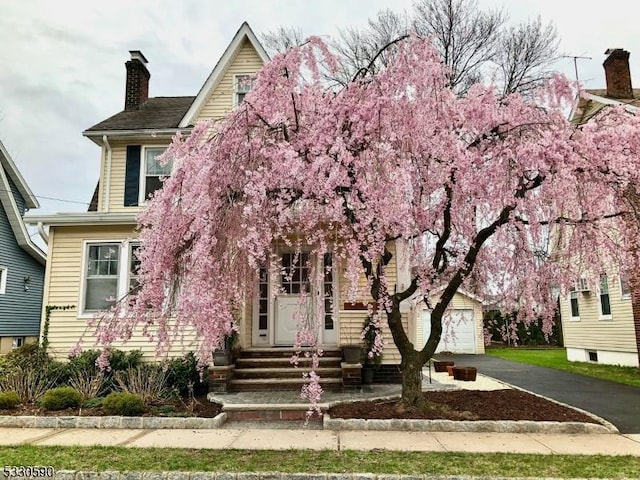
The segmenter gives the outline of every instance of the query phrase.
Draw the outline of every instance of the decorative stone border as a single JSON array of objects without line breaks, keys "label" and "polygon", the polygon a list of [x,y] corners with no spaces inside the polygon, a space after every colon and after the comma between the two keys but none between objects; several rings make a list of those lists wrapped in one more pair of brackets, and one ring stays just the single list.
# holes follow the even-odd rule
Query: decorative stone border
[{"label": "decorative stone border", "polygon": [[110,416],[0,416],[0,427],[27,428],[85,428],[108,429],[219,429],[225,422],[227,418],[227,414],[223,412],[213,418],[189,417],[134,417]]},{"label": "decorative stone border", "polygon": [[548,433],[571,434],[604,434],[619,433],[618,429],[607,422],[603,425],[577,422],[546,422],[524,421],[466,421],[399,419],[388,420],[342,419],[332,419],[329,414],[325,413],[323,421],[323,429],[328,430],[382,430],[452,432],[490,432],[513,433]]}]

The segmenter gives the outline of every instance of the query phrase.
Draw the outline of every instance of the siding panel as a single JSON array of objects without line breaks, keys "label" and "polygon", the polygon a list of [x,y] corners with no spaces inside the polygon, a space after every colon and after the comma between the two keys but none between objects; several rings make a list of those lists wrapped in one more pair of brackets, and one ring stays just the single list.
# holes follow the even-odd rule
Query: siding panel
[{"label": "siding panel", "polygon": [[[0,266],[8,268],[7,282],[5,294],[0,294],[0,336],[37,336],[39,331],[44,279],[44,266],[39,263],[18,245],[3,206],[0,203]],[[25,291],[24,277],[29,277],[28,291]],[[24,211],[24,201],[18,193],[18,197],[22,200],[22,207]]]}]

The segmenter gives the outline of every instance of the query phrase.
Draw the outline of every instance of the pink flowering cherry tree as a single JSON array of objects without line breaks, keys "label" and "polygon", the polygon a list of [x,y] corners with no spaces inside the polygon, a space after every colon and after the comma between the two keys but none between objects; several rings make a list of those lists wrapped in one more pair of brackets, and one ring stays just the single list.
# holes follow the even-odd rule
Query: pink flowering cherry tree
[{"label": "pink flowering cherry tree", "polygon": [[[177,136],[166,155],[174,160],[174,172],[141,215],[140,289],[134,296],[133,306],[105,316],[98,329],[99,341],[108,344],[141,328],[157,342],[159,352],[168,349],[176,333],[191,328],[201,341],[201,359],[208,361],[211,350],[222,343],[224,336],[238,328],[234,317],[254,295],[259,268],[267,268],[272,275],[286,275],[277,262],[277,249],[283,245],[321,260],[328,252],[344,274],[342,286],[351,301],[358,297],[358,279],[366,277],[370,297],[378,304],[377,321],[388,327],[402,360],[402,408],[422,407],[421,368],[433,355],[442,336],[444,315],[457,289],[464,287],[499,300],[504,307],[519,310],[524,321],[543,315],[549,329],[554,305],[552,290],[568,291],[579,272],[622,260],[625,242],[632,241],[618,229],[622,207],[615,193],[637,175],[631,157],[638,152],[637,122],[618,110],[609,121],[578,129],[567,121],[564,108],[574,95],[568,82],[559,76],[525,98],[516,94],[501,97],[492,86],[475,85],[461,98],[448,87],[449,74],[428,41],[412,37],[393,43],[393,60],[379,72],[361,71],[344,89],[328,88],[322,73],[337,67],[335,58],[321,39],[311,38],[305,45],[278,56],[262,68],[244,102],[219,124],[198,124],[189,137]],[[402,323],[400,305],[422,298],[432,311],[430,336],[424,345],[415,345]],[[306,300],[318,294],[314,288],[301,294],[297,345],[315,345],[319,322],[324,321],[324,302]],[[404,243],[407,254],[399,266],[411,272],[408,286],[389,285],[387,270],[394,255],[387,246],[398,239]],[[321,283],[326,269],[322,262],[311,262],[311,286]],[[321,390],[314,372],[305,394],[316,402]]]}]

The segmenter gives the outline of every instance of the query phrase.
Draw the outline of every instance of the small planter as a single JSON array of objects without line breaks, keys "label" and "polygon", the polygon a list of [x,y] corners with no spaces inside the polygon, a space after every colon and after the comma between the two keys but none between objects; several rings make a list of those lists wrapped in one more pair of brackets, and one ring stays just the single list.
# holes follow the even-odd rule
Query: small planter
[{"label": "small planter", "polygon": [[447,366],[453,366],[455,362],[451,361],[434,361],[433,363],[435,371],[435,372],[439,372],[442,373],[447,372]]},{"label": "small planter", "polygon": [[352,364],[360,363],[361,349],[361,345],[346,345],[342,347],[344,359],[345,363]]},{"label": "small planter", "polygon": [[449,376],[453,376],[453,372],[454,366],[452,365],[448,365],[447,367],[446,365],[446,370]]},{"label": "small planter", "polygon": [[453,375],[454,379],[462,381],[476,381],[477,369],[474,367],[453,367]]},{"label": "small planter", "polygon": [[372,384],[374,379],[374,366],[370,364],[364,364],[362,370],[362,383],[365,384]]},{"label": "small planter", "polygon": [[213,351],[213,360],[214,366],[227,366],[231,364],[231,356],[229,351],[224,349],[222,349]]}]

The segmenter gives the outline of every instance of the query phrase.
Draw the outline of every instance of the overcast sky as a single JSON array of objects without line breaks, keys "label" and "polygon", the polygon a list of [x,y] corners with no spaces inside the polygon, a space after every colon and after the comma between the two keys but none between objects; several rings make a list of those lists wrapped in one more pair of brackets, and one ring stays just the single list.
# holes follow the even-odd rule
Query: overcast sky
[{"label": "overcast sky", "polygon": [[[41,209],[31,213],[85,211],[98,177],[100,148],[80,134],[87,128],[123,109],[125,73],[124,63],[133,49],[142,50],[149,62],[151,96],[195,95],[203,83],[242,22],[246,20],[258,35],[284,25],[300,26],[306,35],[334,35],[340,27],[363,24],[381,9],[388,8],[401,12],[411,8],[411,0],[236,1],[158,0],[112,0],[108,2],[64,0],[0,0],[0,138],[40,202]],[[625,48],[631,52],[632,81],[640,88],[640,37],[637,24],[640,13],[640,3],[636,0],[479,0],[480,5],[487,8],[502,7],[515,22],[539,15],[546,21],[553,21],[558,29],[563,54],[592,57],[578,62],[580,80],[590,89],[604,86],[603,62],[607,47]],[[572,59],[559,59],[556,69],[575,78]],[[44,197],[62,199],[70,202],[52,200]]]}]

